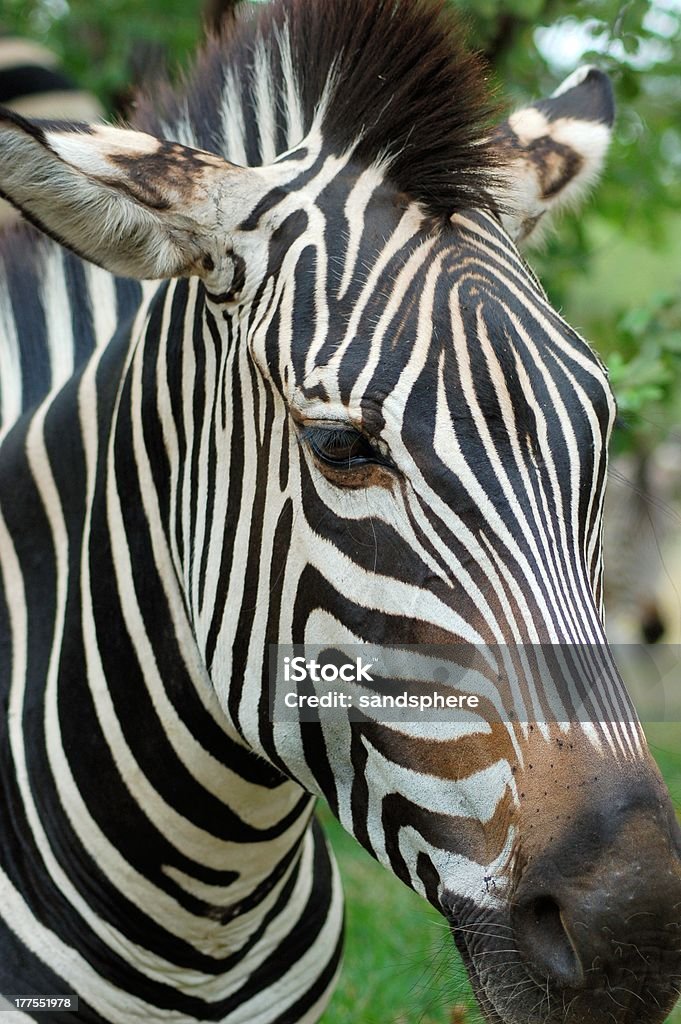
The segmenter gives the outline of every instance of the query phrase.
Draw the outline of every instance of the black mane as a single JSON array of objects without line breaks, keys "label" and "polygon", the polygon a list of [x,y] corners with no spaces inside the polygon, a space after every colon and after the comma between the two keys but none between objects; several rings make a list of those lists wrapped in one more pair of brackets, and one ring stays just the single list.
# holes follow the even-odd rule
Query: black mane
[{"label": "black mane", "polygon": [[134,123],[138,128],[234,158],[232,142],[224,130],[223,107],[234,107],[245,125],[244,153],[248,164],[264,163],[258,130],[257,93],[262,104],[263,82],[267,79],[278,153],[301,141],[292,137],[286,114],[287,98],[284,54],[289,50],[305,133],[311,128],[322,96],[328,96],[321,125],[326,147],[338,153],[350,151],[361,167],[380,162],[395,187],[421,203],[435,216],[446,216],[461,208],[491,206],[488,190],[494,173],[495,155],[487,140],[492,110],[481,61],[463,49],[461,24],[441,0],[275,0],[255,14],[226,17],[223,32],[209,40],[184,86],[175,91],[166,83],[139,99]]}]

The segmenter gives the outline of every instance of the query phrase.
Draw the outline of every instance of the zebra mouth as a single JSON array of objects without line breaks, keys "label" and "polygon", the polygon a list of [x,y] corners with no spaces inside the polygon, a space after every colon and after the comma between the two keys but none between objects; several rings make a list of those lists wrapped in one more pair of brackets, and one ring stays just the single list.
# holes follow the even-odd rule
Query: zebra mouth
[{"label": "zebra mouth", "polygon": [[490,1024],[633,1024],[661,1024],[673,1007],[679,995],[678,976],[678,949],[660,950],[644,974],[634,975],[633,960],[625,959],[616,971],[603,971],[595,964],[587,971],[583,985],[578,988],[558,985],[552,980],[540,976],[519,950],[513,931],[510,914],[501,910],[483,911],[470,900],[457,899],[446,909],[446,916],[484,1020]]},{"label": "zebra mouth", "polygon": [[[494,1004],[486,982],[489,969],[487,964],[483,970],[478,968],[478,961],[495,957],[494,943],[496,936],[510,935],[510,923],[502,922],[501,915],[483,912],[472,901],[456,899],[456,907],[447,911],[446,915],[454,941],[468,975],[474,994],[487,1024],[508,1024],[508,1018],[502,1016]],[[500,961],[512,954],[502,954],[499,949],[498,954]],[[509,950],[508,939],[499,944]],[[520,963],[519,953],[516,963]]]}]

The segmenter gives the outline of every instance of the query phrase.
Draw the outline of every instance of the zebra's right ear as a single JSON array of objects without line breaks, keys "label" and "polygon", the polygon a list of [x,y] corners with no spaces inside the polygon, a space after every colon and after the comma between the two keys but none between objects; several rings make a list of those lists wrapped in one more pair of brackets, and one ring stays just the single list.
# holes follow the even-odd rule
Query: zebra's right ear
[{"label": "zebra's right ear", "polygon": [[163,278],[196,274],[204,278],[210,291],[228,295],[236,278],[243,281],[244,255],[234,251],[232,233],[270,188],[261,169],[239,168],[212,154],[158,139],[136,131],[102,125],[77,125],[30,122],[0,107],[0,192],[37,226],[71,250],[114,273],[137,278]]},{"label": "zebra's right ear", "polygon": [[506,169],[499,202],[503,225],[514,240],[523,241],[537,237],[548,219],[557,211],[578,204],[601,172],[610,140],[614,118],[614,103],[612,87],[606,74],[588,65],[569,76],[550,97],[518,110],[498,128],[495,139]]}]

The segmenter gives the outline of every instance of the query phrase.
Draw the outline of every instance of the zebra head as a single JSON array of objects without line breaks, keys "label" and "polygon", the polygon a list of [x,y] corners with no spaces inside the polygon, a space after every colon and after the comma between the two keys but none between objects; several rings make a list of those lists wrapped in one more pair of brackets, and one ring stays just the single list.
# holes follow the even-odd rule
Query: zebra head
[{"label": "zebra head", "polygon": [[[602,627],[600,538],[607,444],[615,409],[605,370],[596,355],[552,307],[514,245],[598,176],[614,116],[608,81],[593,68],[574,75],[552,97],[518,112],[495,132],[486,128],[487,104],[480,68],[460,51],[457,32],[435,2],[360,0],[329,3],[284,1],[210,46],[186,95],[166,98],[159,115],[143,105],[138,129],[41,125],[5,114],[0,135],[1,190],[38,226],[72,251],[120,276],[187,279],[160,286],[131,345],[126,372],[144,409],[133,462],[149,466],[141,492],[148,520],[158,519],[203,665],[234,735],[311,793],[322,793],[345,826],[373,855],[446,914],[487,1017],[494,1022],[659,1022],[676,997],[681,959],[679,834],[670,802],[607,649]],[[304,727],[270,721],[266,690],[270,643],[471,645],[516,653],[519,685],[507,692],[494,665],[497,716],[472,727],[356,721]],[[598,692],[587,720],[574,718],[557,683],[577,683],[567,657]]]}]

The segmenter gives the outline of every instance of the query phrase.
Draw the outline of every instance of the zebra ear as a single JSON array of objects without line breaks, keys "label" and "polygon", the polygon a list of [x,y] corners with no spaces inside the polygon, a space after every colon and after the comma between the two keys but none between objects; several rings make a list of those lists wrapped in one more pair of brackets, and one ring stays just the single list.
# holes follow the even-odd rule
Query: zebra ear
[{"label": "zebra ear", "polygon": [[538,225],[544,226],[546,215],[577,203],[600,174],[611,136],[614,117],[614,102],[612,89],[608,76],[593,67],[583,67],[567,78],[551,97],[517,111],[498,129],[497,138],[508,168],[510,191],[500,201],[504,226],[513,239],[521,241],[538,235]]},{"label": "zebra ear", "polygon": [[264,176],[258,169],[244,169],[228,163],[218,156],[160,140],[137,131],[100,125],[77,125],[30,122],[0,107],[0,193],[22,211],[25,217],[66,247],[117,274],[139,278],[162,278],[197,274],[207,279],[211,291],[229,293],[237,263],[241,263],[238,276],[244,277],[242,261],[234,254],[230,235],[266,191]]}]

